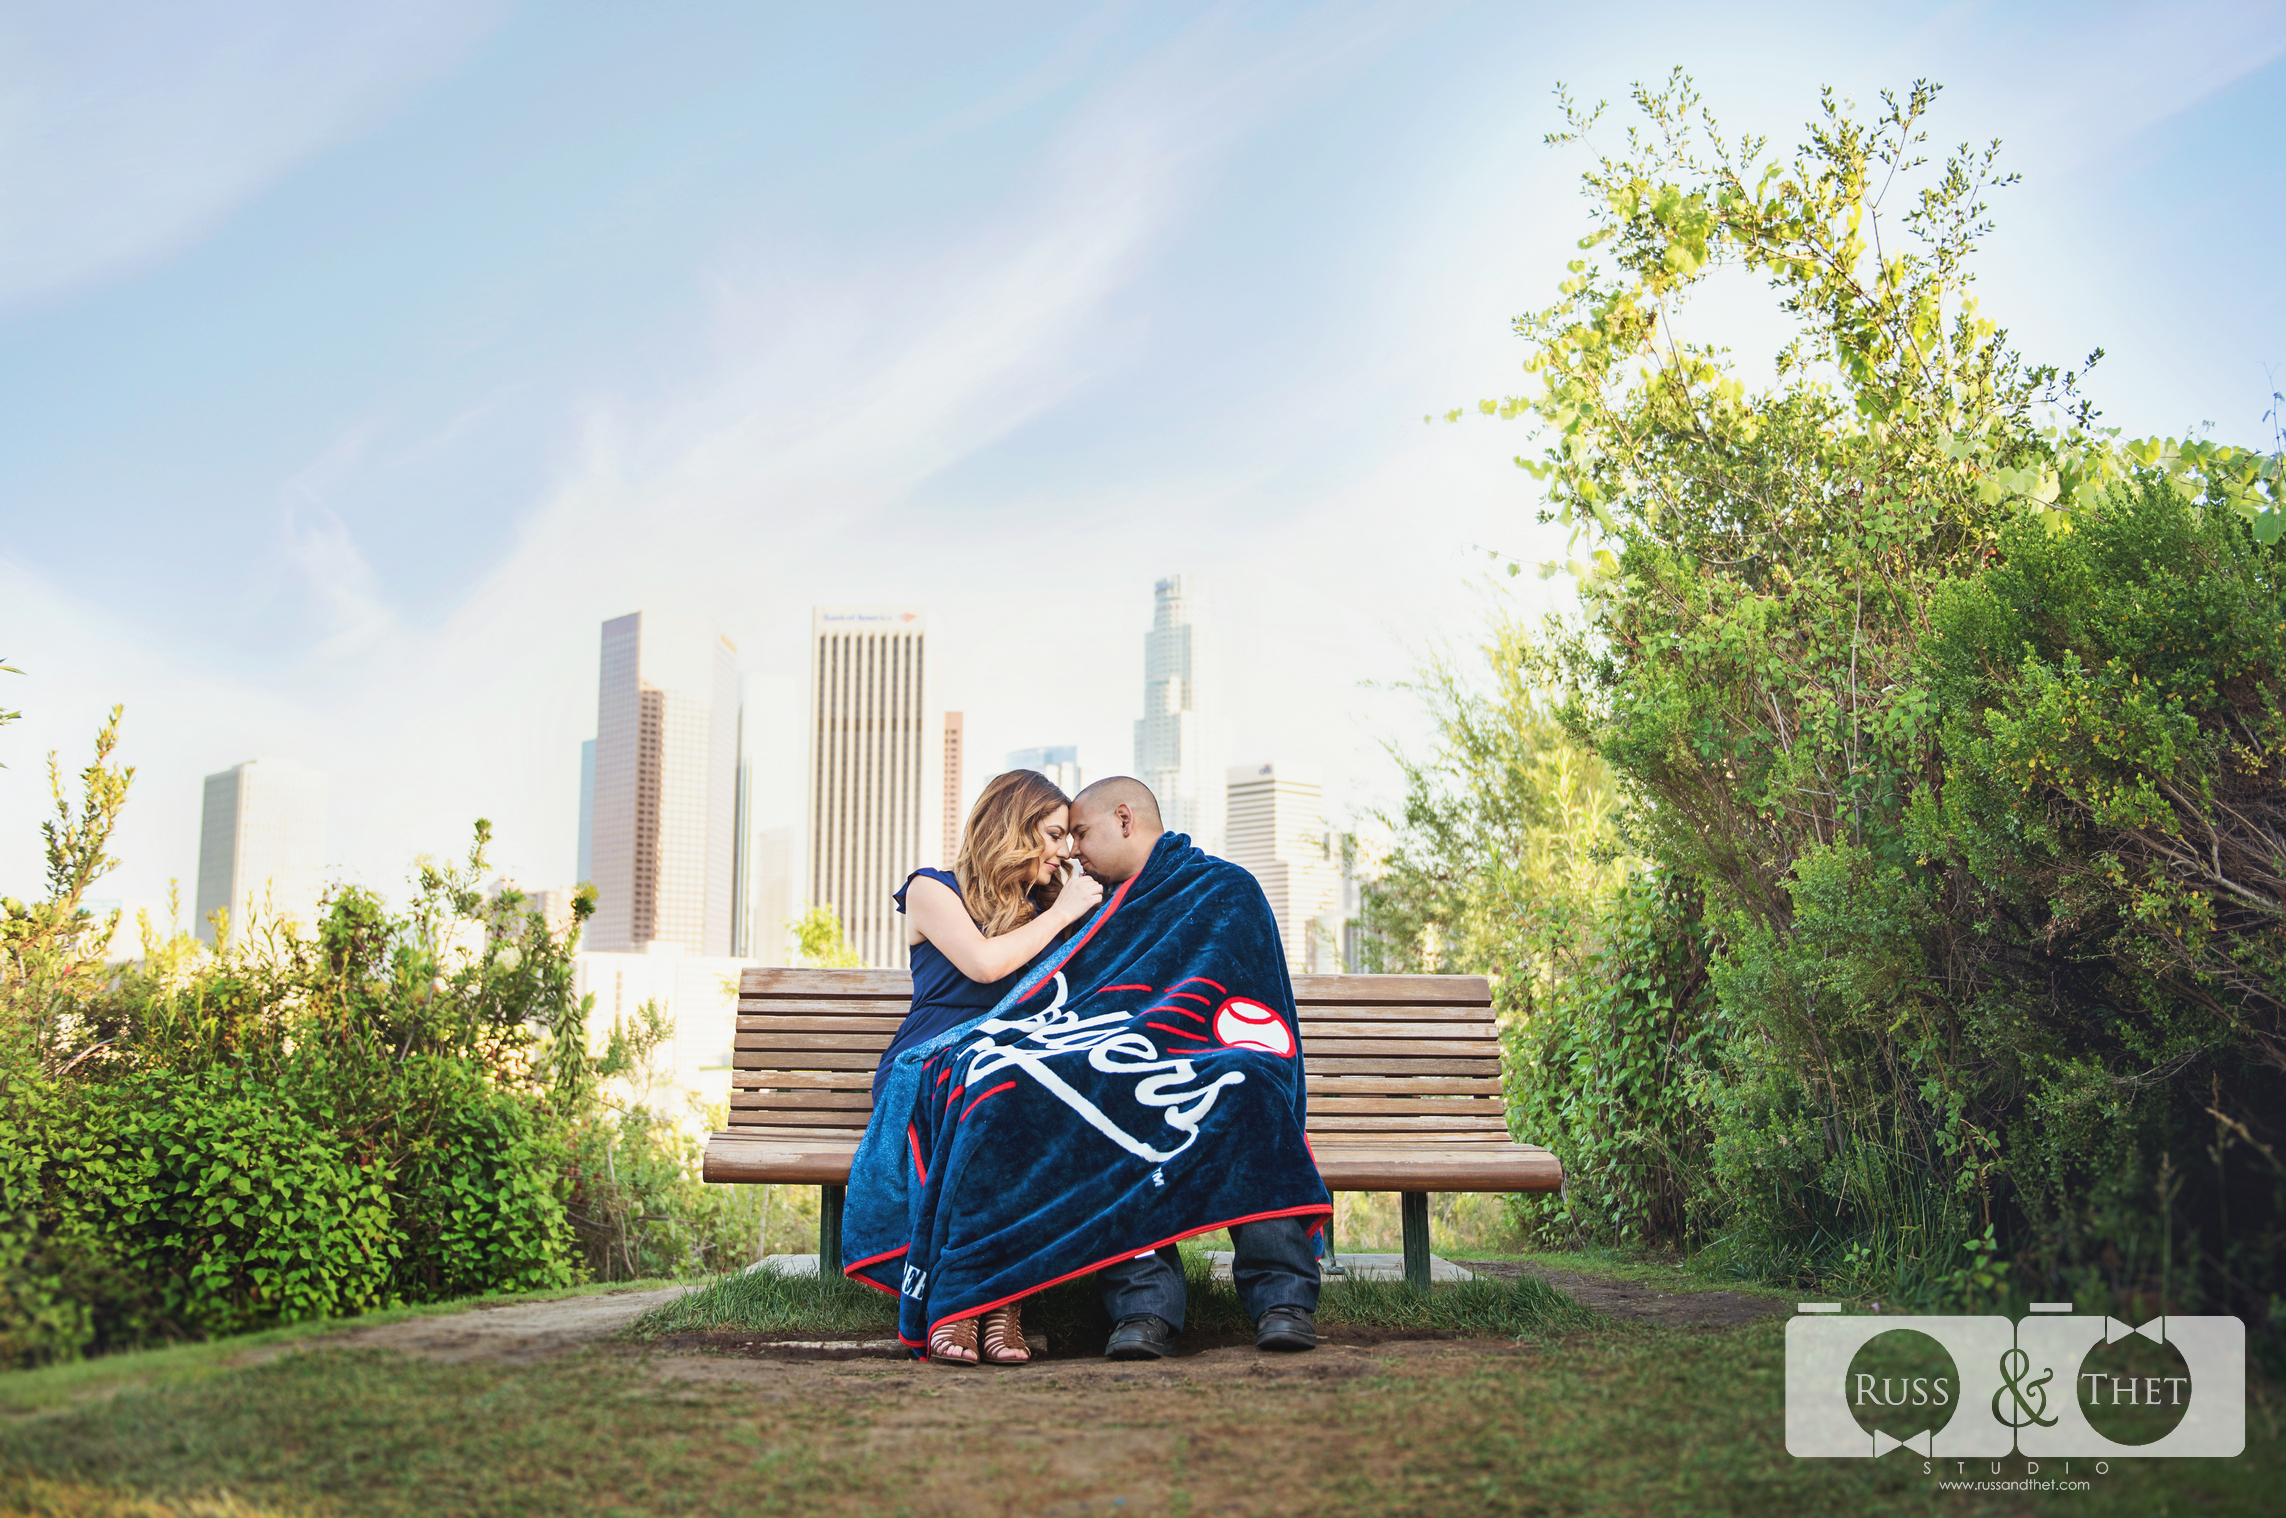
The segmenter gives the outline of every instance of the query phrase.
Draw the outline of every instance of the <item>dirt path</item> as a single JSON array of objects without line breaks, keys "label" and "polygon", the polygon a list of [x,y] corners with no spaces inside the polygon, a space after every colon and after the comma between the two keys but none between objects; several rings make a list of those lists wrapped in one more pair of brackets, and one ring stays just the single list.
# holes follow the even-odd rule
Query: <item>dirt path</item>
[{"label": "dirt path", "polygon": [[[529,1303],[491,1305],[347,1331],[254,1352],[240,1363],[253,1363],[296,1348],[377,1348],[448,1362],[528,1363],[590,1344],[605,1343],[648,1309],[677,1297],[682,1288],[619,1291]],[[1393,1331],[1324,1326],[1322,1348],[1315,1356],[1266,1359],[1239,1335],[1213,1341],[1190,1336],[1183,1354],[1142,1372],[1131,1366],[1056,1356],[1058,1374],[1110,1377],[1108,1384],[1126,1384],[1150,1372],[1182,1379],[1293,1375],[1307,1380],[1345,1373],[1335,1367],[1353,1363],[1350,1357],[1397,1346],[1451,1342],[1456,1336],[1432,1331]],[[1783,1302],[1728,1291],[1674,1292],[1589,1274],[1508,1262],[1467,1261],[1466,1269],[1504,1280],[1529,1272],[1613,1318],[1681,1327],[1728,1328],[1787,1311]],[[815,1340],[786,1335],[711,1333],[672,1335],[639,1352],[653,1357],[690,1357],[689,1379],[746,1378],[739,1365],[888,1361],[910,1363],[894,1339]]]},{"label": "dirt path", "polygon": [[458,1312],[416,1317],[376,1326],[352,1329],[252,1351],[236,1363],[251,1364],[304,1349],[385,1349],[447,1362],[528,1363],[608,1338],[651,1308],[682,1294],[684,1287],[620,1291],[526,1303],[489,1304]]},{"label": "dirt path", "polygon": [[1455,1261],[1478,1274],[1509,1281],[1527,1273],[1561,1289],[1585,1305],[1616,1319],[1653,1322],[1670,1327],[1729,1328],[1790,1311],[1786,1302],[1759,1296],[1721,1291],[1674,1292],[1600,1276],[1513,1262]]}]

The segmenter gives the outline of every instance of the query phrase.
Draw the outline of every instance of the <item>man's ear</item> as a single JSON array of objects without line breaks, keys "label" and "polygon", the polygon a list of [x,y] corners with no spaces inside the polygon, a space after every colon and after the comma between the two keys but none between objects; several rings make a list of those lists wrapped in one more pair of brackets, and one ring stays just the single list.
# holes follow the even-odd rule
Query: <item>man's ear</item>
[{"label": "man's ear", "polygon": [[1133,815],[1132,810],[1127,804],[1123,803],[1116,808],[1119,819],[1122,838],[1131,836],[1133,822]]}]

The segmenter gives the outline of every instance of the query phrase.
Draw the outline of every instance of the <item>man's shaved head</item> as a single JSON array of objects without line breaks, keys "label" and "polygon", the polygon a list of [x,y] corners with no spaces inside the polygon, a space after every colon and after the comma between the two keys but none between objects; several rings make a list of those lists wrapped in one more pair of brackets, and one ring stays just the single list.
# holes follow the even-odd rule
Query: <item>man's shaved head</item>
[{"label": "man's shaved head", "polygon": [[1114,775],[1088,785],[1073,800],[1070,813],[1071,833],[1079,865],[1092,877],[1110,887],[1139,874],[1164,831],[1156,797],[1139,779]]},{"label": "man's shaved head", "polygon": [[1157,801],[1150,789],[1140,781],[1130,776],[1109,776],[1085,786],[1073,800],[1073,807],[1107,811],[1121,803],[1128,805],[1154,838],[1164,830]]}]

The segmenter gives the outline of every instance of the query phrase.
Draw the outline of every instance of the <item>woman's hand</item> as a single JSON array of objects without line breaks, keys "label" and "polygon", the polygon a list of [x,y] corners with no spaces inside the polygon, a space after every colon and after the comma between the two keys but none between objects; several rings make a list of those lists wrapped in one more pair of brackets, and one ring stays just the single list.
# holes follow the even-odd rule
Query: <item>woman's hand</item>
[{"label": "woman's hand", "polygon": [[1101,883],[1074,866],[1050,912],[1059,918],[1062,925],[1074,923],[1094,908],[1102,899],[1104,893]]}]

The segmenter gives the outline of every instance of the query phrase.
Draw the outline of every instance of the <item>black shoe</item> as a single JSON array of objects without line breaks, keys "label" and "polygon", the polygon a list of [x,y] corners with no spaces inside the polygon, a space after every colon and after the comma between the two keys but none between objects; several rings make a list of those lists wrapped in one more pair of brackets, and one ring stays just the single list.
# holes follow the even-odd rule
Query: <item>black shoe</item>
[{"label": "black shoe", "polygon": [[1312,1312],[1293,1306],[1279,1306],[1267,1310],[1257,1324],[1257,1348],[1264,1351],[1295,1352],[1314,1350],[1318,1342]]},{"label": "black shoe", "polygon": [[1145,1360],[1162,1358],[1174,1353],[1174,1329],[1157,1315],[1140,1314],[1122,1318],[1115,1327],[1105,1350],[1105,1357],[1116,1360]]}]

